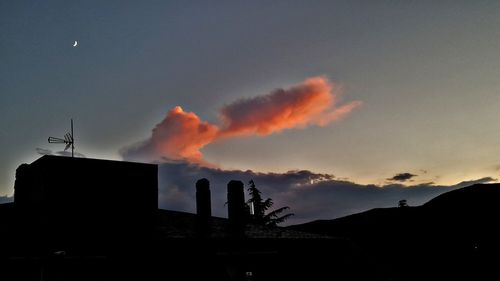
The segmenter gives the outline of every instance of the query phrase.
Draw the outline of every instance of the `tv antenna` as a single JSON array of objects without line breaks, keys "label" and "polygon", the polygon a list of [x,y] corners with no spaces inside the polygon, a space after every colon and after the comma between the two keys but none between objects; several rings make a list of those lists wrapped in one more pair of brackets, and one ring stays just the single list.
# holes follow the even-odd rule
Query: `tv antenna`
[{"label": "tv antenna", "polygon": [[71,119],[71,132],[64,135],[64,138],[49,137],[48,140],[49,143],[61,143],[66,144],[66,147],[64,148],[64,152],[65,151],[71,147],[71,157],[74,157],[74,146],[73,123],[73,119]]}]

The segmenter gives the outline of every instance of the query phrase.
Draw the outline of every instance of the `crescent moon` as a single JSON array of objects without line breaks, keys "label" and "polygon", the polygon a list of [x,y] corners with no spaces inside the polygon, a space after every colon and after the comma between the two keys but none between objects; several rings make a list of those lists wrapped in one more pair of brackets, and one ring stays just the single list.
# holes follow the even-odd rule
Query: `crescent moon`
[{"label": "crescent moon", "polygon": [[76,47],[78,45],[78,41],[75,40],[73,46],[74,47]]}]

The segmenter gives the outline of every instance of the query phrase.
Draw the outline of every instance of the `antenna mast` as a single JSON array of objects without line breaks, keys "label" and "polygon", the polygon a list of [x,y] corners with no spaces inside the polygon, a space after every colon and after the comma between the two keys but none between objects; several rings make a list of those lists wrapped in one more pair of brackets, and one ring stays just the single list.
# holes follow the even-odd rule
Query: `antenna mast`
[{"label": "antenna mast", "polygon": [[73,120],[71,117],[71,145],[72,153],[72,157],[74,157],[74,137],[73,124]]},{"label": "antenna mast", "polygon": [[71,133],[66,133],[63,138],[49,137],[48,140],[49,143],[61,143],[66,144],[64,151],[71,147],[71,156],[73,159],[74,155],[74,136],[73,123],[73,119],[71,119]]}]

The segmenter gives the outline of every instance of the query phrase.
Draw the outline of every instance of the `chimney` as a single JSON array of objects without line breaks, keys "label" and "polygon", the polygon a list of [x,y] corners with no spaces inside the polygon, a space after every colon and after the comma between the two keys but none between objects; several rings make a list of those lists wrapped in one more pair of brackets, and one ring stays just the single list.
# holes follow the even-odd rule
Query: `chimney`
[{"label": "chimney", "polygon": [[234,234],[243,235],[244,228],[246,220],[246,208],[244,194],[244,186],[242,181],[231,180],[227,186],[228,192],[227,196],[228,208],[229,231]]},{"label": "chimney", "polygon": [[207,236],[210,234],[211,224],[211,202],[210,183],[206,178],[202,178],[196,182],[196,198],[197,220],[197,234],[201,236]]}]

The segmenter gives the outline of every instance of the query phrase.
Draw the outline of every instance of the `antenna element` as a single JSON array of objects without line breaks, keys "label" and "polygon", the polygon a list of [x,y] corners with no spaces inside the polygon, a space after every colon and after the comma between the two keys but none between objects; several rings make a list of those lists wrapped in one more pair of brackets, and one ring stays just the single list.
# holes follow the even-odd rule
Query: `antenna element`
[{"label": "antenna element", "polygon": [[66,147],[64,148],[64,152],[65,151],[71,147],[71,157],[74,157],[74,143],[73,124],[73,119],[71,119],[71,133],[66,133],[63,138],[49,137],[48,140],[49,143],[61,143],[66,144]]}]

